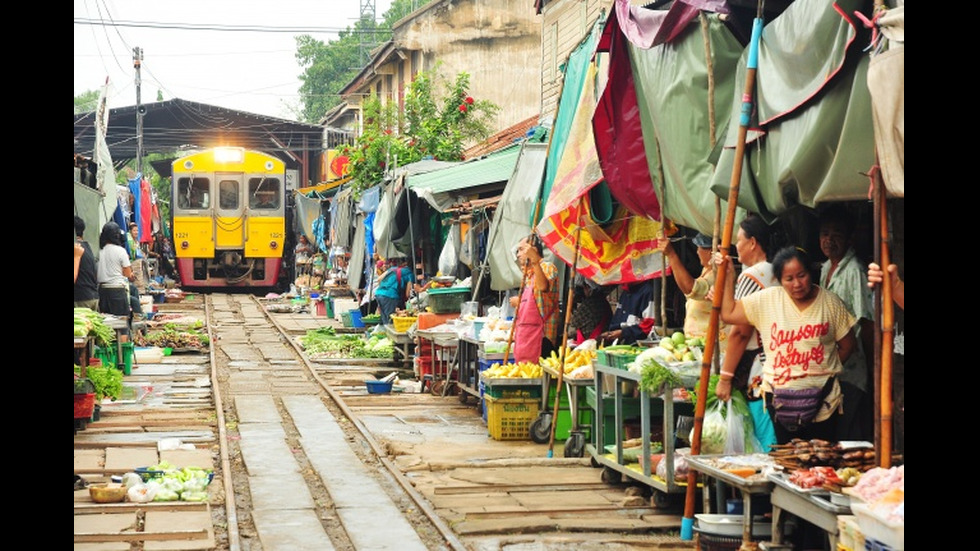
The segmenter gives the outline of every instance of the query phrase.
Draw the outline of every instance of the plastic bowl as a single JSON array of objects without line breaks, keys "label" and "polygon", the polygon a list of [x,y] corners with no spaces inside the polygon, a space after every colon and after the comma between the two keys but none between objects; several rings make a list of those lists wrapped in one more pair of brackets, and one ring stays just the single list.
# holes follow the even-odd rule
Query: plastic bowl
[{"label": "plastic bowl", "polygon": [[366,380],[365,383],[369,394],[387,394],[391,392],[393,386],[393,382],[386,382],[378,380]]},{"label": "plastic bowl", "polygon": [[148,481],[155,478],[162,478],[166,471],[158,470],[151,470],[147,467],[139,467],[135,469],[134,468],[134,472],[139,475],[144,482]]},{"label": "plastic bowl", "polygon": [[[695,514],[699,529],[704,532],[715,535],[730,536],[742,536],[743,515],[701,514]],[[761,517],[754,517],[752,527],[752,533],[754,536],[767,538],[771,536],[771,523],[767,522]]]},{"label": "plastic bowl", "polygon": [[94,484],[88,486],[90,496],[95,503],[113,503],[122,502],[125,498],[127,494],[127,489],[125,485],[114,483],[109,483],[105,484]]}]

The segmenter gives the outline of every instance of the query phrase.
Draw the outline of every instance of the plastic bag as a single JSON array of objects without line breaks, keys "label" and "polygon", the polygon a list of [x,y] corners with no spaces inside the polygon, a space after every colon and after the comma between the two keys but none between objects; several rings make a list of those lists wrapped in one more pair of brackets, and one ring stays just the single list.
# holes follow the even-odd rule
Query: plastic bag
[{"label": "plastic bag", "polygon": [[[683,478],[687,476],[689,471],[689,467],[687,462],[687,458],[691,453],[691,448],[680,448],[675,450],[673,457],[674,475],[675,480]],[[667,476],[667,460],[661,460],[658,464],[656,468],[655,474],[659,477],[666,480]]]},{"label": "plastic bag", "polygon": [[723,452],[725,454],[735,454],[739,455],[745,453],[745,421],[743,415],[737,411],[732,400],[727,400],[727,435],[725,441]]},{"label": "plastic bag", "polygon": [[[728,423],[723,412],[724,403],[716,400],[709,408],[705,414],[702,426],[700,454],[708,455],[725,453],[726,442],[728,435]],[[692,428],[690,439],[693,443],[693,433],[694,429]]]}]

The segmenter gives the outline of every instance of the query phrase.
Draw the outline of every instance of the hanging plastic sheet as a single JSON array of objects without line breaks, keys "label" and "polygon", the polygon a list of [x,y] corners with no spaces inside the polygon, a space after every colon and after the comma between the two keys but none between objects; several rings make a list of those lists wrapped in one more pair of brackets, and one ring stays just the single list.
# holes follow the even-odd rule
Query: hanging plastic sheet
[{"label": "hanging plastic sheet", "polygon": [[661,219],[660,206],[649,170],[644,143],[637,96],[626,36],[621,32],[617,19],[617,11],[612,12],[597,49],[607,51],[610,55],[609,78],[601,96],[592,121],[600,165],[610,193],[626,208],[632,213],[657,220]]},{"label": "hanging plastic sheet", "polygon": [[294,198],[294,223],[298,231],[312,241],[317,237],[313,232],[313,226],[315,221],[321,219],[322,200],[316,196],[306,196],[296,191]]},{"label": "hanging plastic sheet", "polygon": [[868,72],[868,87],[872,100],[876,148],[885,186],[890,195],[904,198],[904,5],[884,11],[878,21],[880,34],[876,35],[877,42],[872,44],[873,51]]},{"label": "hanging plastic sheet", "polygon": [[152,189],[149,180],[145,177],[141,177],[139,183],[140,192],[138,206],[139,217],[138,226],[139,231],[138,238],[140,243],[152,243],[153,239],[152,234],[153,213],[152,204],[153,198]]},{"label": "hanging plastic sheet", "polygon": [[[532,227],[529,222],[535,210],[541,190],[548,148],[547,144],[525,141],[523,145],[513,174],[505,187],[499,203],[491,221],[485,261],[489,268],[490,286],[493,291],[503,291],[519,287],[521,280],[521,273],[512,251],[519,241],[531,233]],[[486,270],[479,270],[480,278]],[[541,213],[537,212],[537,218],[541,218]],[[480,288],[477,283],[473,288]]]},{"label": "hanging plastic sheet", "polygon": [[[654,10],[634,6],[629,9],[630,17],[622,17],[618,8],[616,22],[631,41],[627,47],[637,96],[646,157],[663,216],[677,224],[709,234],[713,231],[716,198],[721,197],[723,209],[727,195],[727,183],[723,194],[711,193],[712,178],[715,174],[715,160],[729,122],[735,91],[735,69],[745,48],[717,13],[705,13],[706,26],[693,22],[678,30],[665,18],[661,20],[645,15]],[[624,55],[623,48],[613,48],[612,57]],[[611,78],[609,87],[618,87]]]},{"label": "hanging plastic sheet", "polygon": [[595,88],[598,70],[595,61],[589,63],[577,106],[561,157],[555,160],[558,164],[555,174],[555,181],[545,204],[544,215],[535,231],[554,254],[570,265],[578,259],[575,269],[580,274],[600,284],[614,284],[645,280],[658,275],[663,268],[662,257],[657,246],[661,223],[648,218],[633,215],[621,206],[607,224],[601,225],[593,219],[594,204],[590,193],[603,179],[601,172],[591,123],[596,104]]},{"label": "hanging plastic sheet", "polygon": [[559,158],[563,155],[573,119],[574,114],[579,106],[582,87],[587,77],[587,70],[594,54],[601,31],[601,24],[597,22],[587,37],[576,49],[572,51],[565,65],[561,96],[559,100],[558,115],[554,123],[548,151],[548,161],[545,167],[545,173],[541,197],[548,197],[554,184],[558,167],[554,160]]},{"label": "hanging plastic sheet", "polygon": [[[351,291],[355,291],[359,290],[366,280],[365,262],[371,258],[365,256],[365,228],[364,224],[356,224],[350,249],[350,258],[348,268],[348,285]],[[358,215],[358,219],[364,215]]]},{"label": "hanging plastic sheet", "polygon": [[[813,207],[823,202],[867,199],[869,187],[868,173],[875,163],[874,128],[870,95],[867,84],[869,59],[859,46],[865,43],[852,12],[870,8],[868,0],[840,0],[831,6],[822,0],[797,0],[764,28],[759,54],[757,85],[757,132],[750,132],[746,145],[738,201],[739,206],[771,219],[796,206]],[[731,124],[710,187],[717,194],[727,193],[733,167],[737,128]],[[744,55],[739,63],[736,81],[745,78],[745,59]],[[731,104],[742,101],[733,94]]]}]

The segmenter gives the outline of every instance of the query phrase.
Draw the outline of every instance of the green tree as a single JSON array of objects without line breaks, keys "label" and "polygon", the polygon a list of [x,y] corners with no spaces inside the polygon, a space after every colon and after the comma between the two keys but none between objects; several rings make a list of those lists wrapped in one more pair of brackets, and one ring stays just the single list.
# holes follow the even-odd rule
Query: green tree
[{"label": "green tree", "polygon": [[[395,0],[383,16],[381,24],[366,18],[339,33],[337,39],[325,43],[305,34],[296,38],[297,47],[296,60],[302,68],[300,92],[302,107],[297,116],[305,122],[316,123],[332,108],[340,103],[339,91],[353,80],[363,66],[362,53],[376,45],[391,38],[391,28],[395,22],[412,12],[413,0]],[[370,39],[362,42],[362,37]]]},{"label": "green tree", "polygon": [[74,97],[74,113],[76,114],[94,111],[97,105],[100,93],[98,90],[89,90]]},{"label": "green tree", "polygon": [[448,84],[438,98],[437,67],[430,71],[419,73],[410,85],[406,96],[404,113],[398,113],[393,101],[384,105],[374,96],[365,101],[363,131],[354,143],[343,148],[350,161],[351,186],[356,194],[381,182],[389,165],[395,162],[402,165],[428,158],[447,161],[462,160],[464,147],[470,143],[484,139],[491,134],[491,124],[500,108],[488,100],[477,100],[468,94],[469,74],[464,72],[458,74],[454,82]]}]

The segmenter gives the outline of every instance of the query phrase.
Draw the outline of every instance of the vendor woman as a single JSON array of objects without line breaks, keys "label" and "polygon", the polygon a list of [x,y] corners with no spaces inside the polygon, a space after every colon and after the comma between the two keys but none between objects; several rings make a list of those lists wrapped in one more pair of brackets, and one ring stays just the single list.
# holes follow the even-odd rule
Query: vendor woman
[{"label": "vendor woman", "polygon": [[557,269],[554,264],[543,260],[543,246],[535,234],[519,241],[517,249],[517,260],[523,271],[523,290],[520,296],[511,297],[511,306],[516,308],[516,314],[514,334],[514,362],[524,361],[538,363],[541,356],[549,356],[552,351],[556,349],[558,333],[558,288]]}]

